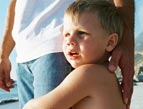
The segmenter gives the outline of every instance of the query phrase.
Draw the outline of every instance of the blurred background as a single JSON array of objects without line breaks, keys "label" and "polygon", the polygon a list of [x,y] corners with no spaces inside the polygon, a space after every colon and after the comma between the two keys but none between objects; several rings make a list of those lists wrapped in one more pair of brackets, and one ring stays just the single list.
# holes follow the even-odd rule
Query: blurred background
[{"label": "blurred background", "polygon": [[[143,11],[143,0],[135,0],[135,9],[136,7],[135,12],[135,33],[134,31],[135,37],[135,73],[138,74],[140,66],[141,67],[143,67],[143,40],[140,39],[143,39],[143,14],[142,15]],[[0,0],[0,20],[1,18],[0,23],[0,42],[2,41],[3,33],[4,26],[6,18],[6,13],[9,2],[9,0]],[[12,62],[12,72],[11,74],[12,78],[16,79],[15,70],[15,66],[16,64],[15,59],[16,55],[15,51],[13,51],[10,57],[10,58]]]},{"label": "blurred background", "polygon": [[[143,0],[135,0],[135,33],[134,31],[135,39],[135,68],[134,85],[134,91],[132,99],[131,109],[142,109],[143,105],[143,94],[141,94],[141,90],[143,90],[143,19]],[[10,0],[0,0],[0,42],[2,41],[4,26],[6,19],[6,14],[8,5]],[[0,109],[2,109],[1,104],[2,104],[6,103],[3,101],[14,101],[18,99],[17,96],[17,86],[15,83],[15,88],[9,93],[7,93],[3,91],[0,89]],[[14,80],[16,80],[16,74],[15,70],[16,66],[16,53],[14,50],[10,56],[10,59],[12,63],[12,68],[11,75]],[[120,79],[121,77],[118,69],[117,71],[117,75]]]}]

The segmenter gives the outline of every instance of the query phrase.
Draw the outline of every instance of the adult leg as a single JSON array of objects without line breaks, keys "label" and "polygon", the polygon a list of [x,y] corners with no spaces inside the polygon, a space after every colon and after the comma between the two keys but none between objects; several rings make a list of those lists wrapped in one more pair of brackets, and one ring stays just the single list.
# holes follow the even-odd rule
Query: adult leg
[{"label": "adult leg", "polygon": [[45,94],[53,89],[61,83],[66,76],[70,73],[72,69],[70,65],[65,58],[64,54],[61,52],[59,53],[53,53],[46,55],[43,56],[37,59],[33,63],[30,67],[30,69],[31,69],[34,76],[34,84],[33,82],[34,90],[34,98],[39,97]]},{"label": "adult leg", "polygon": [[34,93],[32,92],[34,92],[33,88],[34,90],[33,85],[33,75],[28,67],[27,63],[19,63],[21,64],[17,64],[17,81],[18,89],[19,103],[19,109],[23,109],[22,108],[26,102],[33,98],[34,97]]},{"label": "adult leg", "polygon": [[26,102],[33,98],[36,98],[41,96],[45,94],[53,89],[60,84],[63,80],[72,70],[72,68],[65,58],[64,54],[61,52],[59,53],[52,53],[47,55],[41,56],[41,57],[28,62],[22,64],[18,64],[17,71],[17,79],[18,85],[19,101],[20,109],[24,106]]}]

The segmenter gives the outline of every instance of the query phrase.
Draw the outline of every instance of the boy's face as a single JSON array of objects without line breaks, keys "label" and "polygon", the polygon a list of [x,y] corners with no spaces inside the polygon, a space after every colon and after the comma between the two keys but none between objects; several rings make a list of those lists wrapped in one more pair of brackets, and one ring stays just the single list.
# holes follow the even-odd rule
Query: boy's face
[{"label": "boy's face", "polygon": [[97,16],[90,13],[84,13],[82,14],[81,14],[79,19],[77,22],[73,21],[71,17],[67,15],[65,15],[64,20],[63,36],[64,36],[63,46],[63,50],[65,55],[67,59],[74,68],[84,64],[89,64],[102,63],[102,58],[106,50],[106,48],[108,40],[108,35],[104,29],[102,28],[98,19]]}]

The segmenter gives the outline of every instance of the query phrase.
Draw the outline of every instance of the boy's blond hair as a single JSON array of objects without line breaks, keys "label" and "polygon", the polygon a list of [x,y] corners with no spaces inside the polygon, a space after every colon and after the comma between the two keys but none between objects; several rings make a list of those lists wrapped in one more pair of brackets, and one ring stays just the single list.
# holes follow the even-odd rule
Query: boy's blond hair
[{"label": "boy's blond hair", "polygon": [[116,33],[120,36],[118,38],[118,42],[120,41],[122,36],[123,30],[123,22],[120,16],[119,15],[119,14],[116,7],[108,2],[104,0],[75,0],[66,10],[65,14],[70,15],[72,19],[72,20],[77,21],[78,21],[78,18],[79,20],[81,14],[85,12],[92,13],[98,16],[98,18],[103,29],[107,31],[109,34]]}]

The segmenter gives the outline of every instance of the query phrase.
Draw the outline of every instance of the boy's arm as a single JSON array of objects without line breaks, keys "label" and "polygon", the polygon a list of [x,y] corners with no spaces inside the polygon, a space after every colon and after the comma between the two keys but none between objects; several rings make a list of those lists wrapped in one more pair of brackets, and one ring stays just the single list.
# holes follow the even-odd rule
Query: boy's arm
[{"label": "boy's arm", "polygon": [[80,69],[80,71],[76,69],[77,70],[72,71],[59,86],[47,94],[39,98],[35,99],[34,99],[30,101],[25,105],[23,109],[69,109],[71,107],[83,98],[87,96],[89,92],[90,88],[89,88],[90,86],[89,80],[87,80],[88,76],[87,78],[83,73],[82,74]]},{"label": "boy's arm", "polygon": [[[34,99],[30,101],[25,105],[23,109],[68,109],[75,106],[77,108],[76,106],[78,105],[85,107],[85,106],[89,108],[93,107],[93,104],[98,109],[104,108],[109,109],[117,109],[123,107],[124,104],[123,103],[120,92],[117,82],[117,79],[115,75],[111,73],[106,73],[108,72],[107,67],[99,65],[84,65],[82,66],[77,68],[67,76],[63,82],[56,88],[47,94],[39,98]],[[82,102],[81,104],[77,104],[80,102]],[[88,97],[87,98],[87,99],[84,98]],[[82,101],[83,99],[83,103]]]},{"label": "boy's arm", "polygon": [[109,65],[109,70],[114,71],[115,71],[118,65],[121,69],[121,70],[123,77],[122,88],[124,92],[123,91],[123,96],[125,103],[129,105],[130,103],[131,98],[133,90],[133,84],[134,66],[134,0],[108,0],[114,2],[115,6],[119,9],[120,14],[124,22],[125,26],[122,40],[120,44],[115,49],[112,54],[112,58]]},{"label": "boy's arm", "polygon": [[15,9],[16,0],[11,0],[7,11],[6,22],[6,24],[4,28],[4,35],[3,40],[0,46],[0,88],[1,88],[7,91],[10,91],[10,87],[11,88],[14,86],[12,85],[14,81],[11,78],[10,80],[10,76],[11,64],[9,60],[9,56],[11,52],[14,47],[15,44],[13,39],[12,36],[12,30],[14,21]]}]

